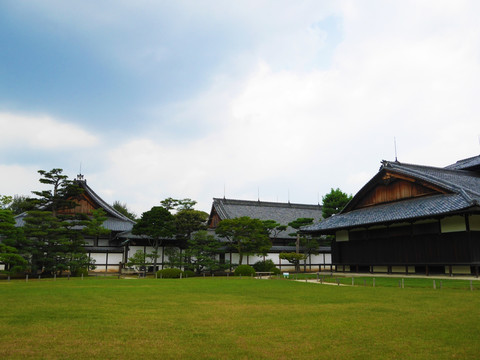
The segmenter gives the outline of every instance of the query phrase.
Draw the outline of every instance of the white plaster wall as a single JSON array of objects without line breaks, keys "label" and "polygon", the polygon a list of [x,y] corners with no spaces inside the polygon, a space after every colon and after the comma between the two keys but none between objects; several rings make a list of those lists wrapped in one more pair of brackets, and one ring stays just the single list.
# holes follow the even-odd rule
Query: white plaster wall
[{"label": "white plaster wall", "polygon": [[95,260],[95,266],[99,267],[99,264],[105,264],[106,262],[106,254],[104,253],[92,253],[90,256],[91,259]]},{"label": "white plaster wall", "polygon": [[121,263],[123,259],[123,254],[119,253],[109,253],[108,256],[108,264],[115,265],[119,265],[120,261]]},{"label": "white plaster wall", "polygon": [[99,239],[98,242],[98,246],[109,246],[109,240],[107,239]]}]

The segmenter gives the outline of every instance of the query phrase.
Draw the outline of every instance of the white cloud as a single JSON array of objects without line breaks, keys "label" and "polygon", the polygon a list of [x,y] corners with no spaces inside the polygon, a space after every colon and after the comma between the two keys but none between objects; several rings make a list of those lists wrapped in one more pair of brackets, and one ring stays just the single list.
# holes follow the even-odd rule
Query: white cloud
[{"label": "white cloud", "polygon": [[87,148],[96,145],[98,141],[97,137],[80,128],[79,126],[60,121],[48,116],[30,116],[7,113],[0,113],[0,147],[14,147],[42,149]]},{"label": "white cloud", "polygon": [[[339,187],[346,192],[355,193],[378,169],[381,159],[394,159],[393,137],[396,136],[399,161],[445,166],[461,158],[478,154],[480,71],[480,25],[476,19],[479,5],[475,2],[406,1],[400,2],[370,1],[341,1],[323,8],[318,2],[297,4],[271,2],[267,1],[243,6],[218,2],[200,9],[190,4],[177,23],[178,29],[189,20],[206,24],[209,16],[213,17],[212,24],[224,30],[229,22],[237,27],[230,35],[242,30],[251,37],[252,47],[236,47],[229,57],[243,63],[241,76],[229,67],[220,66],[207,89],[191,98],[157,107],[150,103],[145,112],[148,118],[163,119],[149,124],[147,131],[105,148],[104,168],[89,176],[95,189],[109,201],[118,200],[125,202],[139,214],[166,197],[190,197],[199,201],[202,209],[208,210],[213,196],[222,196],[225,185],[227,197],[255,199],[259,190],[261,199],[286,201],[288,192],[292,202],[314,203],[332,188]],[[53,119],[43,119],[44,127],[25,120],[10,136],[0,133],[0,141],[11,145],[23,139],[30,144],[46,147],[56,138],[67,138],[82,144],[95,144],[95,138],[79,129],[63,128]],[[340,18],[342,41],[334,51],[331,59],[318,59],[331,53],[321,53],[330,29],[316,28],[313,24],[333,14]],[[136,56],[162,60],[171,51],[148,39],[144,41],[153,45],[146,51],[133,51],[127,44],[122,50]],[[47,140],[37,139],[36,134],[44,128],[71,134],[67,137],[55,136]],[[111,18],[98,17],[98,23],[124,24],[122,12],[118,8]],[[34,129],[19,136],[19,129]]]},{"label": "white cloud", "polygon": [[31,191],[42,188],[42,185],[38,181],[37,167],[16,165],[4,165],[0,164],[1,184],[0,195],[21,195],[32,196]]},{"label": "white cloud", "polygon": [[[344,41],[336,50],[331,69],[313,70],[277,69],[269,55],[259,61],[255,70],[240,82],[229,83],[229,76],[222,77],[207,91],[196,98],[176,105],[170,121],[204,123],[210,131],[189,142],[176,143],[160,137],[159,142],[149,135],[116,148],[110,156],[114,173],[124,171],[124,182],[131,192],[155,194],[147,208],[167,196],[188,196],[198,200],[207,208],[212,196],[222,196],[223,186],[227,187],[227,196],[255,199],[259,188],[262,199],[286,201],[287,191],[293,194],[291,201],[314,203],[333,186],[354,194],[377,171],[381,159],[394,159],[393,139],[396,135],[399,160],[443,166],[462,158],[478,153],[478,120],[479,106],[474,95],[480,91],[479,44],[471,38],[479,38],[479,26],[474,22],[472,9],[455,13],[459,16],[453,18],[448,11],[435,11],[435,4],[427,2],[411,4],[404,9],[404,3],[386,5],[345,2],[344,22]],[[139,207],[147,198],[135,202]]]}]

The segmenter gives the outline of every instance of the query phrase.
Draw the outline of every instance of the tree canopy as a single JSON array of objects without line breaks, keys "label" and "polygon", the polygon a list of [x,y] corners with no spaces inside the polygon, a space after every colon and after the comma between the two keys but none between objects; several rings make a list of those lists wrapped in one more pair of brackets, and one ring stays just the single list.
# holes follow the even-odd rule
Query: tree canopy
[{"label": "tree canopy", "polygon": [[129,210],[127,205],[126,203],[122,203],[119,201],[114,201],[113,205],[112,207],[117,211],[128,218],[134,221],[138,220],[137,219],[137,215],[133,212]]},{"label": "tree canopy", "polygon": [[332,188],[329,193],[322,197],[322,215],[324,219],[329,217],[340,212],[352,198],[352,196],[342,192],[339,188],[335,189]]},{"label": "tree canopy", "polygon": [[256,254],[261,255],[265,255],[272,246],[267,229],[262,221],[258,219],[253,219],[246,216],[232,219],[226,219],[221,221],[215,230],[216,234],[226,239],[231,247],[237,251],[239,255],[239,265],[241,265],[243,260],[243,255],[252,255]]}]

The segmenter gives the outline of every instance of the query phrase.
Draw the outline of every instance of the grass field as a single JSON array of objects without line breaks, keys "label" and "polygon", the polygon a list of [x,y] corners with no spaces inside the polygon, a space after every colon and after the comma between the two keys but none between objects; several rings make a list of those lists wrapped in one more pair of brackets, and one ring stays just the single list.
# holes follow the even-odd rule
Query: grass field
[{"label": "grass field", "polygon": [[480,355],[480,292],[447,287],[435,290],[426,286],[401,289],[397,287],[333,286],[290,281],[225,278],[216,277],[173,280],[103,278],[42,280],[0,282],[0,298],[2,305],[0,316],[0,359],[269,359],[477,359]]}]

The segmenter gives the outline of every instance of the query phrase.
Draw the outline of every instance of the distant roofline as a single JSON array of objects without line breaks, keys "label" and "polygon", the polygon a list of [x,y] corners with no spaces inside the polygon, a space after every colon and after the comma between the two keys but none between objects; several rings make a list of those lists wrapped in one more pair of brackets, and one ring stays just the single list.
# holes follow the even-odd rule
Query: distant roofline
[{"label": "distant roofline", "polygon": [[319,204],[305,204],[286,202],[288,203],[282,202],[275,202],[256,200],[241,200],[237,199],[217,198],[213,198],[214,202],[222,202],[226,204],[237,205],[242,205],[259,206],[270,207],[293,208],[319,209],[323,206]]}]

